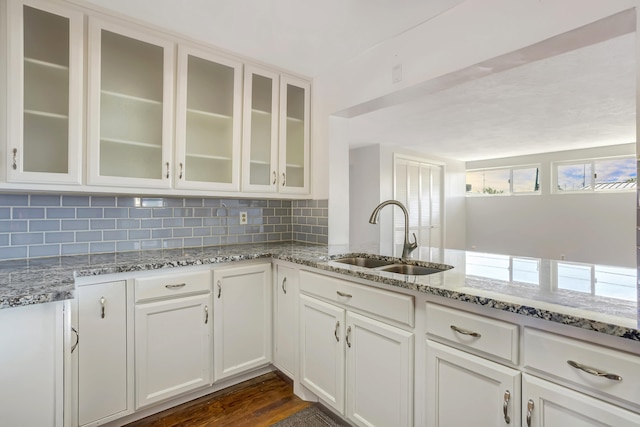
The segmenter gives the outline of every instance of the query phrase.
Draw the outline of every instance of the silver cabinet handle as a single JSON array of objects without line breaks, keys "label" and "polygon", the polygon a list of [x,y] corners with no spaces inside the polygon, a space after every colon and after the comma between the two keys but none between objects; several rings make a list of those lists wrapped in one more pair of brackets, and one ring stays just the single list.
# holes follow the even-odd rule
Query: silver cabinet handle
[{"label": "silver cabinet handle", "polygon": [[286,184],[286,176],[284,172],[282,174],[282,186],[284,187]]},{"label": "silver cabinet handle", "polygon": [[208,306],[206,306],[204,307],[205,313],[205,324],[208,324],[209,315]]},{"label": "silver cabinet handle", "polygon": [[288,293],[287,292],[286,287],[286,277],[284,277],[282,283],[282,289],[284,294]]},{"label": "silver cabinet handle", "polygon": [[351,347],[351,343],[349,339],[349,338],[351,331],[351,326],[348,326],[347,330],[346,331],[346,342],[349,348]]},{"label": "silver cabinet handle", "polygon": [[272,185],[275,185],[277,180],[277,175],[275,171],[275,169],[272,173],[273,179]]},{"label": "silver cabinet handle", "polygon": [[182,179],[183,177],[183,164],[181,161],[179,164],[179,179]]},{"label": "silver cabinet handle", "polygon": [[334,335],[337,342],[339,342],[338,330],[341,322],[337,321],[335,326]]},{"label": "silver cabinet handle", "polygon": [[600,377],[615,381],[622,381],[622,377],[616,374],[608,373],[604,371],[594,368],[587,366],[581,364],[571,360],[567,360],[567,364],[574,368],[581,370],[589,374]]},{"label": "silver cabinet handle", "polygon": [[71,349],[71,353],[75,352],[74,351],[77,347],[79,343],[79,334],[77,330],[73,327],[72,326],[72,331],[74,332],[76,337],[76,341],[73,345]]},{"label": "silver cabinet handle", "polygon": [[170,175],[170,166],[169,162],[166,162],[166,178],[168,179]]},{"label": "silver cabinet handle", "polygon": [[468,335],[476,338],[480,338],[482,334],[475,332],[460,328],[454,325],[450,325],[450,328],[454,331],[460,334],[464,335]]},{"label": "silver cabinet handle", "polygon": [[510,424],[510,418],[508,414],[508,406],[510,399],[510,394],[509,390],[506,390],[504,394],[503,411],[504,421],[505,419],[506,424]]},{"label": "silver cabinet handle", "polygon": [[221,295],[221,282],[222,281],[218,280],[217,285],[218,289],[218,293],[217,298],[220,299]]},{"label": "silver cabinet handle", "polygon": [[12,152],[13,154],[13,159],[12,166],[13,170],[16,170],[17,168],[17,150],[15,147]]},{"label": "silver cabinet handle", "polygon": [[100,298],[101,312],[101,318],[104,319],[105,317],[105,303],[106,301],[104,297],[102,297]]},{"label": "silver cabinet handle", "polygon": [[532,413],[534,408],[534,404],[533,400],[529,399],[527,403],[527,407],[526,422],[527,427],[531,427],[531,425]]},{"label": "silver cabinet handle", "polygon": [[182,288],[187,285],[185,284],[187,283],[181,283],[179,284],[173,284],[165,285],[166,288],[173,290]]},{"label": "silver cabinet handle", "polygon": [[344,293],[340,291],[337,291],[337,295],[342,296],[340,297],[352,298],[352,295],[350,294]]}]

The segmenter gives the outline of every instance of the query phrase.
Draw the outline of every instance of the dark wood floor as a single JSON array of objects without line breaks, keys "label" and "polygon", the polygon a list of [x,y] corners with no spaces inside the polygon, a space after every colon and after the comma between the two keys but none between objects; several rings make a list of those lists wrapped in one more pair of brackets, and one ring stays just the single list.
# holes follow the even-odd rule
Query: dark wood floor
[{"label": "dark wood floor", "polygon": [[171,427],[176,426],[187,427],[199,427],[210,426],[223,427],[227,426],[240,427],[254,427],[269,426],[311,405],[309,402],[303,401],[293,394],[293,385],[290,379],[278,372],[272,372],[228,388],[132,423],[126,427]]}]

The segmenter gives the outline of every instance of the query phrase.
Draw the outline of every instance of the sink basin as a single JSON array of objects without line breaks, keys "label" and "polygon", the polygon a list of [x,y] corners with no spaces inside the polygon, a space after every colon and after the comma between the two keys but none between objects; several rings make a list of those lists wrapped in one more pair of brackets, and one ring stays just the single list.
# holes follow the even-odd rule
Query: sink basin
[{"label": "sink basin", "polygon": [[338,262],[357,266],[359,267],[374,268],[386,266],[394,264],[394,261],[389,261],[372,258],[358,257],[348,257],[334,260],[334,261]]},{"label": "sink basin", "polygon": [[415,265],[405,264],[393,264],[388,266],[377,269],[383,271],[401,274],[410,275],[427,275],[442,272],[445,270]]}]

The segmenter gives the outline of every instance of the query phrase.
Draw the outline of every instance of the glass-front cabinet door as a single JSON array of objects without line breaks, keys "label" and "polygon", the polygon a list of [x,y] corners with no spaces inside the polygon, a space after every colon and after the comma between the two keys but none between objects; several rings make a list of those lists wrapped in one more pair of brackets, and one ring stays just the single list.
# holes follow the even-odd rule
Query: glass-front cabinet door
[{"label": "glass-front cabinet door", "polygon": [[6,160],[7,180],[13,182],[70,183],[80,184],[81,180],[82,145],[83,37],[83,16],[81,12],[51,3],[8,1],[7,6],[7,22],[9,33],[7,56],[8,62],[8,110]]},{"label": "glass-front cabinet door", "polygon": [[278,172],[278,139],[279,75],[271,71],[245,65],[244,82],[243,169],[243,191],[272,192],[277,192]]},{"label": "glass-front cabinet door", "polygon": [[153,187],[170,187],[172,172],[171,155],[173,112],[173,95],[174,43],[147,31],[141,32],[109,21],[91,18],[89,24],[88,146],[89,156],[88,175],[90,184]]},{"label": "glass-front cabinet door", "polygon": [[280,110],[279,187],[279,192],[305,194],[309,192],[309,98],[310,86],[308,82],[283,75],[280,82]]},{"label": "glass-front cabinet door", "polygon": [[239,191],[240,187],[241,106],[242,94],[242,63],[214,55],[204,51],[181,45],[179,49],[176,121],[176,157],[177,169],[174,176],[175,186],[181,188],[212,190]]}]

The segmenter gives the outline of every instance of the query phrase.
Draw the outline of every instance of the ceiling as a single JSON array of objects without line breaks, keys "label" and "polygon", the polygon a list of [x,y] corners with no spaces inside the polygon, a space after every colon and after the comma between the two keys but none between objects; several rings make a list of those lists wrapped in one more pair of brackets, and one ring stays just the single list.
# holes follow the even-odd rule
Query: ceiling
[{"label": "ceiling", "polygon": [[464,0],[325,0],[319,1],[299,0],[86,0],[90,3],[190,37],[244,56],[312,78],[332,66],[347,60],[383,41],[420,24],[459,4]]},{"label": "ceiling", "polygon": [[612,39],[479,78],[387,108],[383,108],[351,119],[349,125],[351,138],[350,147],[377,144],[401,146],[443,157],[466,161],[479,160],[636,142],[636,93],[635,32]]}]

